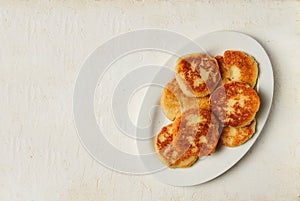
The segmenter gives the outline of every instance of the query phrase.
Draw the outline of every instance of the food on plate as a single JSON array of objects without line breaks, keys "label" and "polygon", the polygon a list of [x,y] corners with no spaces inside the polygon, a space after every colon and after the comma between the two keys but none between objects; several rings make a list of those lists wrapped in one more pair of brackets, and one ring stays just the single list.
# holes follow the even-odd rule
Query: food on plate
[{"label": "food on plate", "polygon": [[181,114],[181,116],[177,117],[173,123],[165,127],[161,130],[156,139],[155,147],[161,158],[164,163],[173,168],[177,167],[188,167],[196,161],[199,156],[207,156],[214,152],[218,143],[219,137],[219,124],[214,115],[209,110],[205,109],[189,109]]},{"label": "food on plate", "polygon": [[203,97],[208,95],[215,89],[219,82],[221,78],[217,61],[213,58],[206,54],[199,53],[197,54],[193,54],[184,56],[178,59],[176,69],[175,68],[176,75],[176,79],[181,89],[186,96],[193,97]]},{"label": "food on plate", "polygon": [[258,74],[258,65],[254,58],[243,52],[239,51],[232,50],[229,50],[225,51],[223,56],[216,56],[215,58],[217,59],[219,66],[223,82],[224,83],[235,81],[239,81],[248,83],[252,88],[255,86]]},{"label": "food on plate", "polygon": [[223,129],[220,138],[220,144],[226,146],[231,147],[235,147],[240,145],[244,143],[249,139],[252,137],[255,132],[256,122],[255,118],[248,126],[242,127],[230,127],[232,126],[224,127]]},{"label": "food on plate", "polygon": [[224,126],[241,127],[248,125],[254,118],[259,108],[260,102],[259,96],[258,96],[257,92],[246,83],[240,82],[231,82],[225,84],[214,91],[210,98],[211,107],[213,112],[224,125]]},{"label": "food on plate", "polygon": [[178,168],[184,168],[189,167],[194,164],[197,160],[198,158],[196,154],[192,154],[188,153],[188,151],[183,155],[179,156],[179,152],[173,144],[174,133],[173,130],[173,124],[169,124],[169,125],[163,127],[159,133],[156,138],[155,147],[157,153],[158,153],[160,160],[170,167],[173,168],[177,167]]},{"label": "food on plate", "polygon": [[175,76],[163,89],[160,101],[161,107],[166,117],[173,122],[160,130],[155,140],[155,148],[162,162],[171,168],[185,168],[193,165],[199,157],[208,156],[215,152],[218,144],[229,147],[235,147],[244,143],[253,136],[255,132],[256,122],[255,116],[260,106],[260,99],[254,87],[258,76],[258,65],[254,58],[243,52],[234,50],[226,50],[223,56],[217,56],[215,59],[206,54],[200,53],[187,55],[178,59],[175,71]]},{"label": "food on plate", "polygon": [[198,108],[203,108],[210,109],[209,98],[208,96],[204,97],[194,98],[184,95],[177,82],[175,78],[170,82],[168,83],[167,84],[164,88],[161,96],[160,103],[162,109],[167,118],[172,121],[181,114],[181,111],[184,111],[188,109],[195,108],[200,107]]},{"label": "food on plate", "polygon": [[210,110],[204,109],[190,109],[184,112],[183,112],[181,116],[174,121],[173,126],[177,130],[176,135],[174,139],[174,145],[180,150],[184,151],[188,148],[194,148],[194,152],[196,152],[198,156],[207,156],[214,152],[219,138],[219,123],[211,112]]}]

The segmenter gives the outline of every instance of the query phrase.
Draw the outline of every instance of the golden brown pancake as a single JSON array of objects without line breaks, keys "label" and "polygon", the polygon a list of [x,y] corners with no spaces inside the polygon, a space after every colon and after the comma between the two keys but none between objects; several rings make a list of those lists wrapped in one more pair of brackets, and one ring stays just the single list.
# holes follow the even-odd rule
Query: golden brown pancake
[{"label": "golden brown pancake", "polygon": [[199,156],[205,156],[209,155],[214,152],[219,138],[219,124],[214,116],[209,110],[205,109],[190,109],[184,112],[183,112],[181,116],[174,121],[173,126],[174,129],[178,131],[176,133],[174,136],[174,146],[179,150],[183,152],[189,150],[190,152]]},{"label": "golden brown pancake", "polygon": [[169,124],[161,129],[160,133],[157,135],[155,144],[155,148],[158,154],[161,161],[167,165],[172,168],[184,168],[189,167],[195,163],[199,157],[195,154],[191,154],[190,151],[186,151],[186,153],[185,154],[179,153],[179,152],[174,145],[173,140],[176,135],[176,133],[174,136],[173,130],[176,132],[173,128],[173,124]]},{"label": "golden brown pancake", "polygon": [[221,76],[220,75],[219,69],[217,61],[213,58],[205,54],[197,53],[199,54],[195,54],[187,55],[178,59],[176,69],[176,79],[181,89],[186,96],[193,97],[203,97],[209,94],[215,89],[219,82]]},{"label": "golden brown pancake", "polygon": [[213,94],[211,95],[210,100],[212,110],[219,120],[226,126],[239,127],[243,127],[247,125],[254,119],[255,115],[259,108],[260,102],[259,96],[258,96],[257,92],[246,83],[240,82],[229,82],[215,90]]},{"label": "golden brown pancake", "polygon": [[230,147],[235,147],[240,145],[244,143],[249,139],[250,139],[255,132],[256,120],[254,119],[248,126],[244,127],[236,128],[238,127],[224,127],[220,138],[220,144]]},{"label": "golden brown pancake", "polygon": [[195,108],[203,108],[210,109],[209,98],[208,96],[199,98],[194,98],[186,96],[181,90],[175,78],[170,82],[168,83],[167,84],[163,90],[160,102],[162,109],[167,118],[172,121],[181,114],[181,111],[184,111],[188,109]]},{"label": "golden brown pancake", "polygon": [[181,113],[183,114],[176,119],[173,124],[163,127],[156,139],[155,148],[161,160],[171,168],[182,168],[191,166],[198,158],[198,156],[205,156],[209,155],[215,151],[218,142],[219,136],[219,126],[217,121],[213,114],[209,110],[205,109],[191,109]]},{"label": "golden brown pancake", "polygon": [[241,51],[228,50],[224,52],[224,56],[216,56],[219,66],[220,69],[223,82],[224,83],[235,81],[239,81],[248,83],[252,88],[255,86],[258,74],[258,65],[254,58]]}]

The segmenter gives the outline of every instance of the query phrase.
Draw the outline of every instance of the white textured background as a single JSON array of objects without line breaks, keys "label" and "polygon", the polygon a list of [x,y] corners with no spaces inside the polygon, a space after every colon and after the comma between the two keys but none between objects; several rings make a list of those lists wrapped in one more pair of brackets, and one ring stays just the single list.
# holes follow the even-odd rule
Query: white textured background
[{"label": "white textured background", "polygon": [[[284,200],[300,201],[300,69],[299,65],[300,51],[300,2],[295,0],[285,1],[218,1],[79,1],[68,2],[58,1],[0,1],[0,8],[0,143],[0,201],[46,201],[134,200],[190,200],[239,200]],[[263,132],[251,151],[236,165],[225,174],[212,181],[199,186],[189,187],[172,187],[160,183],[150,176],[132,176],[119,174],[102,167],[91,158],[81,145],[76,132],[72,114],[72,96],[77,75],[84,60],[93,50],[113,36],[136,29],[149,27],[169,29],[193,38],[215,30],[236,30],[252,35],[266,48],[273,65],[275,77],[275,87],[274,102],[270,116]]]}]

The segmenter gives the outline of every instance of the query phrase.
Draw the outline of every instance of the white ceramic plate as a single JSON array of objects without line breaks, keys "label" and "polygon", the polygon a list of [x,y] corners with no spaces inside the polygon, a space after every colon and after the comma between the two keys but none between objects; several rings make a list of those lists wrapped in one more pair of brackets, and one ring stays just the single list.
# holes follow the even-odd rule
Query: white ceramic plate
[{"label": "white ceramic plate", "polygon": [[[263,48],[256,40],[249,36],[238,32],[228,31],[218,31],[202,36],[195,40],[198,45],[200,45],[210,56],[222,55],[225,50],[238,50],[243,51],[254,57],[259,64],[259,73],[257,85],[257,90],[259,94],[261,101],[260,109],[256,116],[257,122],[256,132],[253,137],[244,144],[234,148],[220,147],[215,153],[208,157],[203,158],[197,161],[192,167],[183,169],[171,169],[162,164],[155,153],[154,142],[155,136],[162,126],[169,123],[159,108],[152,112],[152,123],[148,134],[151,139],[137,142],[138,149],[142,156],[141,158],[147,169],[161,182],[176,186],[190,186],[200,184],[211,180],[222,174],[229,169],[241,159],[253,145],[258,137],[261,133],[269,114],[272,102],[274,81],[271,63],[268,56]],[[165,79],[167,83],[174,74],[170,71],[165,71],[159,73],[160,79],[166,78]],[[157,90],[152,90],[150,97],[159,102],[161,93],[161,89]],[[149,101],[145,100],[142,105],[142,108],[148,108]],[[139,122],[143,122],[143,115],[140,115]]]}]

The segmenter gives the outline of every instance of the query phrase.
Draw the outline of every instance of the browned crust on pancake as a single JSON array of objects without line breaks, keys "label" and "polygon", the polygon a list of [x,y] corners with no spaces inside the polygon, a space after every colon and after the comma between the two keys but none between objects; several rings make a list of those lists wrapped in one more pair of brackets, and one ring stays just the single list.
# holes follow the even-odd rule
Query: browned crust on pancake
[{"label": "browned crust on pancake", "polygon": [[155,144],[155,148],[161,161],[167,165],[171,168],[184,168],[189,167],[195,163],[196,162],[198,158],[196,155],[191,153],[191,150],[186,150],[186,152],[182,153],[183,152],[180,153],[176,147],[175,147],[173,142],[176,135],[177,131],[178,130],[174,129],[173,124],[170,124],[164,127],[163,127],[159,133],[156,138]]},{"label": "browned crust on pancake", "polygon": [[214,116],[209,110],[203,109],[198,110],[196,109],[190,109],[183,113],[181,117],[176,119],[173,126],[179,129],[174,140],[174,144],[180,152],[184,152],[187,150],[194,154],[198,156],[205,156],[209,155],[214,152],[219,138],[219,129],[218,131],[219,126],[218,122]]},{"label": "browned crust on pancake", "polygon": [[168,119],[172,121],[181,114],[181,111],[184,111],[193,108],[201,108],[210,109],[209,96],[196,98],[186,96],[182,91],[179,86],[175,78],[170,82],[168,83],[167,84],[163,90],[160,101],[161,106],[164,113]]},{"label": "browned crust on pancake", "polygon": [[183,168],[191,166],[198,158],[200,156],[207,156],[214,152],[216,148],[218,142],[219,136],[219,126],[218,122],[214,116],[209,110],[205,109],[190,109],[184,112],[183,112],[181,116],[175,119],[174,123],[166,126],[162,128],[156,139],[155,147],[162,162],[163,162],[172,168]]},{"label": "browned crust on pancake", "polygon": [[[217,59],[222,77],[223,83],[225,83],[235,81],[239,81],[248,83],[252,88],[255,86],[258,74],[258,65],[254,58],[250,56],[243,52],[239,51],[232,50],[228,50],[224,52],[224,56],[216,56],[215,58]],[[235,75],[231,72],[233,66],[239,70],[239,76]]]},{"label": "browned crust on pancake", "polygon": [[242,82],[232,82],[226,83],[223,87],[219,87],[211,96],[210,99],[212,110],[221,122],[224,123],[224,126],[241,127],[248,125],[254,118],[256,113],[259,109],[260,101],[259,97],[256,91],[247,84]]},{"label": "browned crust on pancake", "polygon": [[253,135],[255,132],[256,120],[254,119],[248,126],[239,128],[233,127],[224,127],[220,138],[220,144],[226,146],[231,147],[235,147],[240,145],[244,143],[250,139]]},{"label": "browned crust on pancake", "polygon": [[[172,132],[173,124],[169,124],[169,125],[163,127],[159,133],[156,138],[155,144],[156,150],[161,150],[163,149],[170,144],[173,140],[173,134]],[[160,138],[163,136],[163,139]]]},{"label": "browned crust on pancake", "polygon": [[[217,61],[213,58],[205,54],[198,53],[200,54],[193,54],[182,57],[177,61],[176,72],[176,78],[179,83],[179,85],[185,95],[192,97],[201,97],[205,96],[209,94],[214,90],[218,83],[220,79],[220,73]],[[195,84],[195,80],[199,80],[199,83]],[[207,75],[206,75],[202,72],[207,72]]]},{"label": "browned crust on pancake", "polygon": [[199,156],[206,156],[210,155],[214,152],[215,152],[219,139],[220,135],[219,130],[219,123],[213,114],[212,114],[210,123],[203,126],[208,126],[208,129],[206,135],[205,134],[206,143],[201,137],[205,135],[200,135],[200,137],[197,136],[196,139],[198,140],[197,143],[197,147],[200,147]]}]

